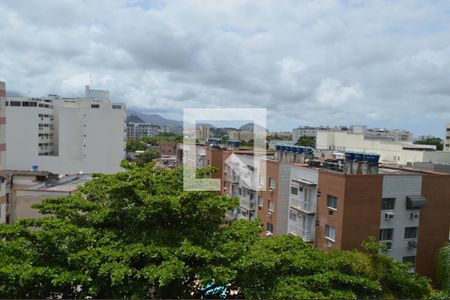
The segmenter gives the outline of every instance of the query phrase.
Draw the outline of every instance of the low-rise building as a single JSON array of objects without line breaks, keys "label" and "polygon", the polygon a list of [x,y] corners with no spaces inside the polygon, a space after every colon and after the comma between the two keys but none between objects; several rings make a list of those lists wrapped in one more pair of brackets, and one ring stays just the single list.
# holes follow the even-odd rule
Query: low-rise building
[{"label": "low-rise building", "polygon": [[60,175],[51,173],[47,171],[40,171],[36,170],[32,171],[22,170],[24,171],[7,171],[7,209],[5,215],[5,219],[3,223],[10,224],[15,223],[18,219],[27,218],[39,218],[43,216],[37,210],[31,207],[35,204],[39,204],[43,199],[67,196],[77,191],[82,185],[91,180],[91,176],[87,174]]}]

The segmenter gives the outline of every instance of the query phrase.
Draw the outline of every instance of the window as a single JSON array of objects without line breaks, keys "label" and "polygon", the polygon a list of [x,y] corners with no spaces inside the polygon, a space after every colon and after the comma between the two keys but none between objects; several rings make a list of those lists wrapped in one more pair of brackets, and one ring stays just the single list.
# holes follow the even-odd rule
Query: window
[{"label": "window", "polygon": [[330,208],[337,209],[337,197],[331,195],[327,195],[327,206]]},{"label": "window", "polygon": [[98,104],[91,104],[91,108],[100,108],[100,105]]},{"label": "window", "polygon": [[290,210],[289,215],[289,219],[295,222],[297,218],[297,212],[293,210]]},{"label": "window", "polygon": [[247,197],[248,192],[247,189],[242,189],[242,193],[243,197]]},{"label": "window", "polygon": [[238,195],[242,195],[242,188],[239,187],[238,190]]},{"label": "window", "polygon": [[273,224],[269,223],[267,223],[267,231],[273,233]]},{"label": "window", "polygon": [[291,186],[291,194],[294,195],[298,195],[298,188],[293,186]]},{"label": "window", "polygon": [[269,210],[272,210],[272,212],[274,208],[274,204],[273,200],[268,200],[268,206]]},{"label": "window", "polygon": [[384,198],[382,199],[381,210],[393,210],[395,205],[395,198]]},{"label": "window", "polygon": [[270,177],[269,178],[269,185],[270,189],[275,189],[276,183],[274,178]]},{"label": "window", "polygon": [[30,107],[29,102],[27,102],[23,101],[22,104],[22,106],[27,107],[29,107],[29,105]]},{"label": "window", "polygon": [[260,198],[262,197],[258,195],[258,206],[262,208],[263,206],[263,201],[264,203],[263,198]]},{"label": "window", "polygon": [[405,228],[404,237],[406,239],[417,238],[417,227],[407,227]]},{"label": "window", "polygon": [[265,177],[261,175],[259,177],[259,184],[260,186],[264,186],[265,182]]},{"label": "window", "polygon": [[405,263],[410,263],[414,266],[412,267],[415,267],[415,264],[416,256],[406,256],[402,258],[402,262]]},{"label": "window", "polygon": [[112,105],[112,108],[115,109],[121,109],[122,108],[121,105]]},{"label": "window", "polygon": [[19,101],[11,101],[10,104],[10,106],[14,106],[17,107],[21,106],[21,102]]},{"label": "window", "polygon": [[336,232],[335,228],[329,225],[325,225],[325,234],[326,238],[330,239],[334,241],[335,241],[336,236]]},{"label": "window", "polygon": [[391,228],[387,228],[389,229],[380,229],[380,241],[391,240],[393,239],[393,229]]}]

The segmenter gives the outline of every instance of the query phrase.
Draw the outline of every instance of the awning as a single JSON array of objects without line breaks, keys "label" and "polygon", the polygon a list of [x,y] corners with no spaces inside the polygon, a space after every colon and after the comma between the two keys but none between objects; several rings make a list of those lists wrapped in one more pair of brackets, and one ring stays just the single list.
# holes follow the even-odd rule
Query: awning
[{"label": "awning", "polygon": [[299,178],[297,179],[292,179],[292,181],[302,184],[313,186],[317,184],[313,182],[305,179]]},{"label": "awning", "polygon": [[417,209],[422,207],[427,204],[427,202],[426,198],[420,195],[410,195],[406,197],[406,208],[409,209]]}]

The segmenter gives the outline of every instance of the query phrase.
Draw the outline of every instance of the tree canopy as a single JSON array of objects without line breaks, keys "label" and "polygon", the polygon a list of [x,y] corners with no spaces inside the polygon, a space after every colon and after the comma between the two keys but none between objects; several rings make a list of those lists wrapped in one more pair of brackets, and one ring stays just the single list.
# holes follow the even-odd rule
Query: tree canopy
[{"label": "tree canopy", "polygon": [[35,206],[45,217],[38,219],[21,219],[14,225],[0,225],[0,296],[4,298],[43,298],[47,297],[78,298],[201,298],[204,286],[224,286],[228,297],[245,298],[377,298],[387,297],[422,298],[430,294],[431,288],[427,279],[410,273],[408,266],[375,253],[347,251],[322,252],[303,242],[299,237],[287,236],[261,238],[262,224],[258,221],[227,221],[224,212],[237,206],[238,200],[212,192],[183,192],[182,170],[155,170],[151,163],[141,167],[124,162],[127,171],[112,175],[97,175],[78,192],[66,197],[47,199]]},{"label": "tree canopy", "polygon": [[148,150],[143,153],[142,153],[137,156],[136,163],[139,166],[143,166],[148,163],[152,161],[152,160],[160,157],[161,156],[159,151],[152,149],[153,150]]},{"label": "tree canopy", "polygon": [[316,145],[316,139],[315,137],[307,136],[301,136],[298,140],[295,145],[300,146],[315,147]]},{"label": "tree canopy", "polygon": [[437,148],[437,150],[443,150],[443,141],[441,138],[435,137],[428,137],[423,139],[415,141],[414,144],[432,145],[435,145]]}]

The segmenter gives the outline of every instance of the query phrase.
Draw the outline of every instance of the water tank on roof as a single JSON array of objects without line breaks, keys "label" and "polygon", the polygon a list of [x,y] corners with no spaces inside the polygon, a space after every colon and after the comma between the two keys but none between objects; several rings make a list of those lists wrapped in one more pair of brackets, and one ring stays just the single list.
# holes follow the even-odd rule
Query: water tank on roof
[{"label": "water tank on roof", "polygon": [[240,141],[238,140],[228,140],[228,143],[227,143],[229,147],[234,148],[239,148],[240,145]]},{"label": "water tank on roof", "polygon": [[37,171],[39,167],[38,168],[38,164],[32,164],[32,169],[33,171]]},{"label": "water tank on roof", "polygon": [[277,144],[276,146],[275,144],[275,149],[276,151],[280,151],[281,147],[281,145]]},{"label": "water tank on roof", "polygon": [[368,163],[373,164],[378,164],[380,156],[379,154],[374,153],[370,153],[365,155],[365,159]]},{"label": "water tank on roof", "polygon": [[351,161],[355,160],[355,153],[353,152],[345,152],[345,159],[348,160],[353,160]]}]

